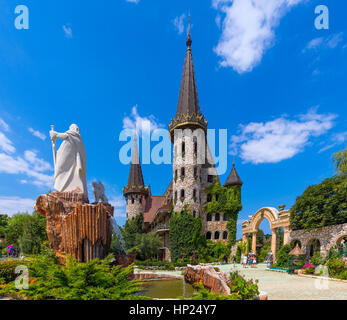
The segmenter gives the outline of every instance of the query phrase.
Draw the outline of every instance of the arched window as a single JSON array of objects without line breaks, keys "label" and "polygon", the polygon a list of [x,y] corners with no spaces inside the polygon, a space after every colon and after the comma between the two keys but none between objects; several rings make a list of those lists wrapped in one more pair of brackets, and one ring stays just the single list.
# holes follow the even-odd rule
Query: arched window
[{"label": "arched window", "polygon": [[134,204],[135,201],[133,197],[131,200],[132,205],[133,204]]},{"label": "arched window", "polygon": [[186,156],[185,155],[185,143],[183,140],[182,145],[182,157]]},{"label": "arched window", "polygon": [[175,193],[174,200],[176,204],[177,198],[177,191],[175,191]]},{"label": "arched window", "polygon": [[212,216],[209,212],[206,216],[206,221],[212,221]]},{"label": "arched window", "polygon": [[217,213],[215,215],[215,221],[220,221],[220,215],[221,214]]},{"label": "arched window", "polygon": [[181,169],[181,178],[184,178],[185,176],[185,169],[183,166]]},{"label": "arched window", "polygon": [[197,148],[198,150],[197,143],[197,137],[195,136],[193,137],[194,149],[194,154],[197,155]]},{"label": "arched window", "polygon": [[223,233],[223,240],[229,239],[228,238],[228,233],[229,232],[225,231]]},{"label": "arched window", "polygon": [[197,200],[197,192],[195,188],[193,191],[193,199],[195,203]]},{"label": "arched window", "polygon": [[212,197],[209,193],[207,196],[207,202],[211,202],[212,201]]},{"label": "arched window", "polygon": [[185,197],[185,192],[183,188],[181,191],[181,199],[184,199]]},{"label": "arched window", "polygon": [[193,217],[196,218],[196,212],[197,211],[193,210]]},{"label": "arched window", "polygon": [[223,221],[228,221],[228,215],[229,214],[225,213],[223,215]]},{"label": "arched window", "polygon": [[196,180],[198,175],[197,171],[197,167],[194,167],[194,177]]},{"label": "arched window", "polygon": [[220,234],[219,231],[216,231],[214,235],[214,239],[217,240],[220,238]]},{"label": "arched window", "polygon": [[209,230],[206,234],[206,239],[210,240],[212,236],[211,232]]},{"label": "arched window", "polygon": [[175,181],[176,181],[178,177],[178,172],[176,168],[175,173]]}]

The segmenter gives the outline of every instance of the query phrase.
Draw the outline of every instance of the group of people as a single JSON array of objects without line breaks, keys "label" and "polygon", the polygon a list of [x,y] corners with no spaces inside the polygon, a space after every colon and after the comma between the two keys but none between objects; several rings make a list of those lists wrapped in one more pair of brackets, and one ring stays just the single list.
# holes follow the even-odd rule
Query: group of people
[{"label": "group of people", "polygon": [[257,266],[257,259],[255,254],[251,252],[247,255],[242,255],[241,258],[241,263],[243,266],[243,268],[246,268],[247,266],[247,264],[251,266],[251,268],[256,268]]}]

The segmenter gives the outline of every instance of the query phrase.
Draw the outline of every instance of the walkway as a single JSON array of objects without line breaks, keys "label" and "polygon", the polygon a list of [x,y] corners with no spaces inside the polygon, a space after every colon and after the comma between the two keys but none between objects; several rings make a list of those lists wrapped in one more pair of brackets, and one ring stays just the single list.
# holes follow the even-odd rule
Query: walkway
[{"label": "walkway", "polygon": [[[240,265],[236,265],[236,269],[247,279],[258,279],[259,290],[264,291],[268,294],[269,300],[347,300],[347,283],[326,280],[322,285],[321,280],[317,280],[313,278],[302,277],[295,275],[289,275],[288,273],[271,271],[266,271],[266,264],[259,264],[256,269],[248,267],[245,269]],[[220,269],[229,273],[232,266],[231,264],[227,265],[221,265]]]}]

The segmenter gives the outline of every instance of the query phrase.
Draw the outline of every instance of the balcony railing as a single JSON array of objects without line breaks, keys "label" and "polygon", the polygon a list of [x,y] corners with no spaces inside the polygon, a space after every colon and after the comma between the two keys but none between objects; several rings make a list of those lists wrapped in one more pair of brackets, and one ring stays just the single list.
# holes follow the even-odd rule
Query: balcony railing
[{"label": "balcony railing", "polygon": [[162,223],[157,225],[156,225],[153,230],[155,232],[164,231],[168,231],[169,229],[169,224],[167,223]]}]

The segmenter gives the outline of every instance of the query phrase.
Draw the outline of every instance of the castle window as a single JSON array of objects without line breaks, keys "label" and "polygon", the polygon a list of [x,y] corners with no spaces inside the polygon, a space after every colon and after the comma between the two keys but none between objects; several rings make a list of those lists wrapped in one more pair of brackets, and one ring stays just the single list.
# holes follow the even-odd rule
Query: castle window
[{"label": "castle window", "polygon": [[211,232],[209,230],[206,234],[206,239],[210,240],[212,236]]},{"label": "castle window", "polygon": [[212,221],[212,216],[209,212],[206,216],[206,221]]},{"label": "castle window", "polygon": [[223,221],[228,221],[228,214],[226,213],[224,213],[223,217]]},{"label": "castle window", "polygon": [[134,204],[134,198],[132,198],[131,201],[132,204]]},{"label": "castle window", "polygon": [[142,197],[139,198],[139,203],[142,204]]},{"label": "castle window", "polygon": [[214,176],[210,175],[208,175],[207,178],[207,182],[209,183],[213,183],[214,179]]},{"label": "castle window", "polygon": [[178,172],[176,168],[175,173],[175,181],[176,181],[178,177]]},{"label": "castle window", "polygon": [[220,238],[220,234],[219,231],[216,231],[214,235],[214,239],[217,240]]},{"label": "castle window", "polygon": [[211,202],[212,201],[212,197],[209,193],[207,196],[207,202]]},{"label": "castle window", "polygon": [[223,233],[223,240],[229,239],[228,238],[228,233],[229,232],[225,231]]},{"label": "castle window", "polygon": [[194,176],[195,180],[196,180],[198,176],[198,172],[197,167],[194,167]]},{"label": "castle window", "polygon": [[220,221],[220,215],[221,214],[217,213],[215,215],[215,221]]},{"label": "castle window", "polygon": [[174,200],[175,204],[177,201],[177,191],[175,191]]},{"label": "castle window", "polygon": [[183,166],[181,169],[181,179],[184,179],[185,175],[185,169]]},{"label": "castle window", "polygon": [[197,195],[196,189],[194,189],[193,192],[193,198],[194,202],[196,202],[197,198],[196,194]]},{"label": "castle window", "polygon": [[185,197],[185,192],[183,188],[181,191],[181,200],[183,201]]},{"label": "castle window", "polygon": [[183,140],[182,145],[182,157],[185,157],[185,143]]},{"label": "castle window", "polygon": [[193,210],[193,217],[196,218],[196,212],[197,211]]}]

